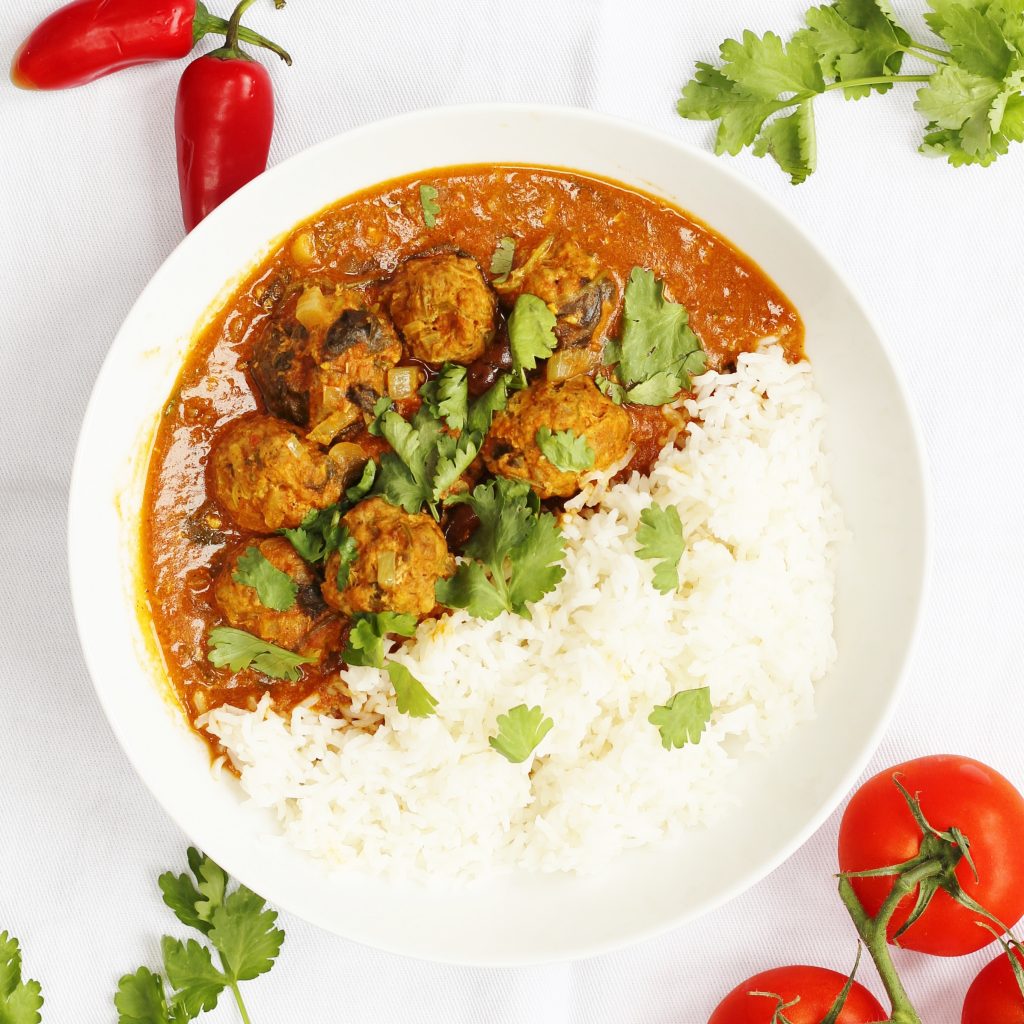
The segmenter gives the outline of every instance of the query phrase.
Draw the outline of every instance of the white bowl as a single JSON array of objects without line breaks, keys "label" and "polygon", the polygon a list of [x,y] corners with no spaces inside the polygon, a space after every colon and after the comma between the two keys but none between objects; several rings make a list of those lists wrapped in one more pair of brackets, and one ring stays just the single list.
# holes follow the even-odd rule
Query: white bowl
[{"label": "white bowl", "polygon": [[[73,600],[86,661],[112,728],[144,781],[185,832],[230,872],[280,907],[350,939],[428,959],[488,965],[533,963],[595,954],[691,920],[751,886],[793,852],[825,819],[861,772],[887,723],[915,630],[926,564],[926,509],[920,444],[904,393],[872,321],[832,263],[777,207],[716,159],[638,126],[579,110],[506,106],[481,106],[418,112],[354,130],[302,153],[253,181],[194,230],[156,273],[121,328],[99,375],[82,428],[70,495],[69,556]],[[841,558],[836,613],[838,662],[818,691],[818,715],[769,757],[749,758],[734,779],[741,806],[713,829],[695,833],[686,845],[631,851],[598,878],[515,876],[471,885],[394,883],[352,874],[330,874],[324,866],[266,837],[272,823],[243,802],[241,790],[229,776],[213,777],[206,750],[172,704],[136,611],[135,555],[142,488],[152,432],[198,322],[283,232],[332,201],[381,181],[428,168],[478,162],[563,166],[617,179],[655,193],[697,215],[755,259],[795,303],[807,325],[807,348],[828,407],[835,488],[854,538]]]}]

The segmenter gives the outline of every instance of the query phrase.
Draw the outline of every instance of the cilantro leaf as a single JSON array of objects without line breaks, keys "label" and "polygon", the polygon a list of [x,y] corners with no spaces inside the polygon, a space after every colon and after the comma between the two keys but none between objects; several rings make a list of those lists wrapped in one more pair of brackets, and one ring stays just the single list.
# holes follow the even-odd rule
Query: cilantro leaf
[{"label": "cilantro leaf", "polygon": [[433,416],[444,420],[451,431],[462,431],[466,425],[468,413],[467,367],[457,364],[445,363],[436,377],[422,385],[419,392]]},{"label": "cilantro leaf", "polygon": [[250,980],[270,970],[284,940],[284,932],[276,926],[277,913],[266,908],[266,901],[248,888],[240,885],[212,914],[209,939],[221,956],[225,971],[230,980],[239,981]]},{"label": "cilantro leaf", "polygon": [[418,679],[402,664],[389,660],[385,666],[395,691],[397,708],[400,713],[419,718],[428,717],[434,714],[438,702]]},{"label": "cilantro leaf", "polygon": [[[312,509],[297,528],[287,528],[280,531],[292,544],[301,557],[308,562],[315,563],[322,561],[334,550],[338,547],[343,538],[345,529],[340,520],[346,508],[339,504],[335,504],[321,510]],[[372,485],[376,468],[371,470],[364,469],[362,478],[352,490],[360,491],[368,474]],[[374,462],[370,460],[366,467],[375,467]]]},{"label": "cilantro leaf", "polygon": [[993,132],[989,117],[995,100],[1002,90],[1002,83],[984,76],[979,76],[959,67],[947,66],[933,74],[929,82],[919,90],[915,108],[928,117],[938,128],[959,131],[962,147],[967,154],[976,155],[990,149]]},{"label": "cilantro leaf", "polygon": [[378,465],[372,459],[368,459],[365,465],[359,480],[345,491],[346,502],[351,506],[360,503],[372,490]]},{"label": "cilantro leaf", "polygon": [[384,668],[384,638],[391,633],[409,638],[415,633],[417,622],[414,615],[384,611],[380,613],[367,613],[354,616],[347,644],[342,656],[344,661],[349,665]]},{"label": "cilantro leaf", "polygon": [[760,158],[770,154],[782,170],[789,174],[792,185],[802,183],[814,171],[816,164],[816,141],[813,108],[809,101],[799,105],[793,114],[773,120],[762,132],[755,141],[753,153]]},{"label": "cilantro leaf", "polygon": [[499,241],[494,252],[490,266],[490,273],[495,276],[497,284],[506,280],[513,266],[516,244],[514,239],[509,236],[504,236]]},{"label": "cilantro leaf", "polygon": [[376,428],[394,450],[383,455],[375,487],[386,499],[412,513],[418,512],[424,503],[432,500],[433,488],[432,477],[437,455],[437,442],[442,433],[442,423],[431,416],[429,408],[422,406],[411,423],[392,410],[385,411],[376,421]]},{"label": "cilantro leaf", "polygon": [[181,1007],[189,1019],[196,1017],[202,1012],[216,1007],[218,998],[229,980],[214,966],[209,949],[190,939],[184,942],[164,935],[161,946],[167,980],[175,991],[172,1001],[176,1007]]},{"label": "cilantro leaf", "polygon": [[0,1021],[4,1024],[39,1024],[41,1017],[40,1012],[43,1002],[39,982],[32,980],[22,981],[22,957],[18,940],[4,930],[0,935]]},{"label": "cilantro leaf", "polygon": [[[639,404],[661,404],[690,385],[690,374],[703,372],[706,366],[706,357],[699,340],[688,325],[688,312],[684,306],[668,301],[664,295],[664,284],[656,279],[652,271],[634,266],[625,289],[622,338],[606,347],[606,358],[618,364],[616,370],[620,383],[628,389],[626,398]],[[647,388],[635,387],[646,382]]]},{"label": "cilantro leaf", "polygon": [[195,906],[202,898],[191,878],[186,874],[174,875],[171,871],[159,875],[158,883],[162,893],[164,902],[181,922],[188,926],[204,932],[208,931],[209,923],[199,916]]},{"label": "cilantro leaf", "polygon": [[490,428],[494,413],[506,409],[509,391],[512,383],[512,374],[502,374],[495,382],[491,388],[477,398],[470,404],[467,421],[467,426],[469,430],[483,437]]},{"label": "cilantro leaf", "polygon": [[428,185],[420,185],[419,190],[419,197],[424,223],[427,228],[434,228],[437,216],[441,209],[437,201],[438,191],[435,187]]},{"label": "cilantro leaf", "polygon": [[688,743],[698,743],[711,716],[710,687],[705,687],[677,692],[666,705],[656,706],[648,718],[649,722],[657,727],[661,735],[662,744],[666,750],[683,747]]},{"label": "cilantro leaf", "polygon": [[434,470],[431,494],[431,499],[434,503],[443,499],[454,485],[468,469],[478,454],[480,440],[479,435],[464,432],[457,440],[449,435],[440,435],[437,445],[437,459]]},{"label": "cilantro leaf", "polygon": [[796,36],[787,46],[778,35],[768,31],[762,38],[748,30],[743,33],[742,41],[727,39],[721,44],[720,53],[722,61],[721,74],[752,96],[765,100],[774,100],[783,93],[820,92],[824,86],[817,53],[805,35]]},{"label": "cilantro leaf", "polygon": [[208,660],[217,667],[229,667],[232,672],[238,672],[249,667],[271,678],[295,681],[302,675],[299,666],[316,661],[311,657],[306,657],[269,643],[247,632],[231,627],[220,627],[212,628],[208,635]]},{"label": "cilantro leaf", "polygon": [[439,602],[449,607],[466,608],[475,618],[492,619],[505,610],[530,618],[528,605],[553,589],[565,574],[560,564],[565,555],[560,531],[553,515],[539,512],[536,497],[525,483],[495,477],[459,499],[471,505],[480,522],[464,549],[468,560],[461,562],[452,578],[437,580],[435,592]]},{"label": "cilantro leaf", "polygon": [[538,360],[548,358],[558,344],[554,332],[556,316],[539,297],[525,292],[518,297],[508,321],[508,333],[515,372],[523,379],[523,372],[535,369]]},{"label": "cilantro leaf", "polygon": [[[952,57],[963,69],[976,75],[1002,80],[1009,72],[1014,53],[1004,36],[1002,26],[981,7],[957,3],[945,7],[941,19],[941,29],[939,33],[950,47]],[[1024,16],[1023,8],[1017,18]]]},{"label": "cilantro leaf", "polygon": [[595,453],[583,435],[577,437],[572,430],[553,432],[547,427],[542,427],[537,432],[535,438],[538,447],[545,458],[559,470],[567,472],[582,472],[592,468],[595,460]]},{"label": "cilantro leaf", "polygon": [[260,602],[267,608],[278,611],[286,611],[293,607],[296,601],[298,586],[291,576],[274,566],[262,553],[257,546],[250,545],[242,556],[238,558],[236,571],[231,575],[234,581],[255,589]]},{"label": "cilantro leaf", "polygon": [[636,536],[639,546],[636,553],[638,557],[647,560],[657,560],[654,570],[654,585],[663,594],[674,592],[679,587],[678,565],[685,548],[681,521],[677,508],[673,505],[663,507],[653,503],[641,513]]},{"label": "cilantro leaf", "polygon": [[[619,384],[603,374],[598,374],[595,379],[596,384],[599,390],[613,401],[617,405],[621,405],[626,399],[626,389]],[[660,393],[655,390],[659,385],[654,385],[649,391],[655,394]],[[639,404],[665,404],[662,402],[654,402],[646,403],[642,402]],[[674,383],[674,375],[669,375],[670,382]],[[660,378],[660,374],[651,379]],[[638,389],[644,385],[637,385]]]},{"label": "cilantro leaf", "polygon": [[169,1015],[162,978],[145,967],[141,967],[133,974],[127,974],[120,978],[114,1000],[115,1007],[118,1012],[118,1024],[174,1024],[178,1017],[173,1018]]},{"label": "cilantro leaf", "polygon": [[338,545],[339,563],[336,576],[337,585],[339,590],[344,590],[348,584],[351,569],[358,556],[358,548],[355,540],[347,529],[343,527],[343,537]]},{"label": "cilantro leaf", "polygon": [[490,746],[512,763],[520,763],[526,760],[553,727],[552,719],[544,716],[543,710],[538,706],[529,708],[524,703],[497,717],[498,736],[488,738]]},{"label": "cilantro leaf", "polygon": [[[227,890],[228,880],[227,873],[213,860],[194,848],[189,848],[187,855],[189,864],[196,877],[200,896],[195,905],[195,910],[200,919],[209,924],[214,910],[222,904]],[[208,927],[200,930],[208,931]]]}]

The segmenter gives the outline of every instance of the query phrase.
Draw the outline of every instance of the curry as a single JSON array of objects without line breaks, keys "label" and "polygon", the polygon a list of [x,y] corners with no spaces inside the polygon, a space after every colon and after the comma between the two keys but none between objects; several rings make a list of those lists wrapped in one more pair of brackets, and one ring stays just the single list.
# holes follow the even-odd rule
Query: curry
[{"label": "curry", "polygon": [[[316,694],[321,707],[341,706],[347,698],[338,677],[351,625],[359,616],[389,614],[417,621],[440,612],[437,585],[449,577],[477,521],[459,494],[490,477],[519,482],[552,511],[576,491],[586,470],[644,471],[685,422],[677,397],[640,405],[608,372],[608,343],[621,335],[625,297],[640,267],[671,302],[684,306],[708,367],[728,371],[739,355],[774,335],[790,359],[803,358],[803,326],[794,308],[757,266],[701,223],[665,202],[615,183],[554,169],[470,165],[397,180],[340,201],[294,229],[247,279],[195,341],[162,415],[150,461],[143,518],[142,559],[148,602],[174,690],[189,720],[224,703],[250,707],[268,688],[279,711]],[[444,410],[445,387],[460,381],[483,425],[469,441],[472,423],[434,417],[431,436],[449,446],[461,471],[421,504],[401,490],[416,473],[398,464],[383,417],[416,421],[424,406]],[[272,674],[211,663],[210,631],[226,625],[295,656],[294,672]],[[523,367],[512,353],[510,320],[551,319],[551,358]],[[336,509],[330,536],[314,551],[303,529]],[[540,440],[560,440],[590,455],[587,463],[553,457]]]}]

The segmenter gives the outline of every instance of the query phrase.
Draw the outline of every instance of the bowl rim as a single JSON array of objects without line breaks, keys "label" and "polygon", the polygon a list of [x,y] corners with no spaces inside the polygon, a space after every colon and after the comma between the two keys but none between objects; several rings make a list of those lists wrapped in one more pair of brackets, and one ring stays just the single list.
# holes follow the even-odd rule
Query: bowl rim
[{"label": "bowl rim", "polygon": [[[134,770],[161,808],[191,841],[192,836],[182,819],[163,802],[154,773],[135,757],[113,699],[99,683],[104,671],[86,639],[82,613],[89,594],[75,573],[81,542],[76,534],[76,512],[88,490],[86,458],[87,426],[97,414],[102,381],[109,375],[127,328],[148,293],[160,284],[182,249],[202,244],[206,234],[257,186],[289,175],[295,165],[316,160],[319,154],[342,143],[355,146],[363,135],[386,129],[399,132],[404,126],[425,119],[487,114],[494,117],[530,115],[571,121],[586,128],[599,128],[641,137],[700,162],[776,213],[843,286],[874,335],[888,362],[911,435],[911,455],[916,466],[921,498],[921,565],[911,623],[898,668],[873,728],[835,786],[819,802],[818,809],[775,853],[716,892],[694,901],[687,913],[623,932],[614,938],[580,941],[575,948],[556,955],[491,956],[474,959],[441,951],[428,957],[405,946],[399,941],[386,943],[353,937],[275,895],[274,906],[352,942],[417,960],[477,967],[514,967],[573,961],[598,956],[657,937],[685,925],[735,899],[782,865],[822,827],[863,773],[892,722],[921,638],[923,616],[931,588],[933,513],[925,445],[919,417],[899,367],[873,313],[831,255],[822,248],[781,203],[724,160],[688,142],[636,121],[582,107],[529,103],[481,102],[424,107],[361,123],[302,150],[271,167],[224,202],[168,253],[125,315],[100,366],[79,428],[67,500],[67,564],[76,632],[92,685],[109,725]],[[253,887],[247,871],[229,856],[217,861],[237,880]],[[433,167],[419,168],[410,163],[409,175],[428,173]],[[623,179],[623,183],[657,195],[646,186]],[[586,167],[563,169],[586,175]],[[257,256],[241,274],[256,266]],[[692,214],[703,221],[701,212]]]}]

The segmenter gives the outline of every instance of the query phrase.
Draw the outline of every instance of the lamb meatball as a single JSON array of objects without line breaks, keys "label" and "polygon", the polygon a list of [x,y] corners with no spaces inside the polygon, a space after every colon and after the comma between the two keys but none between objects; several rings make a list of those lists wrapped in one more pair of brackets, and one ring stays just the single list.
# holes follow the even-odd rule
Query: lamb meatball
[{"label": "lamb meatball", "polygon": [[328,604],[348,615],[388,611],[411,614],[421,619],[430,613],[436,605],[435,584],[438,579],[450,576],[455,570],[455,563],[439,526],[427,514],[410,514],[380,498],[372,498],[362,502],[344,516],[343,521],[357,545],[357,556],[350,569],[347,585],[339,590],[337,577],[340,560],[337,551],[331,555],[326,563],[323,596]]},{"label": "lamb meatball", "polygon": [[272,533],[281,528],[296,528],[311,510],[323,508],[338,501],[343,490],[361,470],[361,465],[346,451],[337,455],[323,451],[303,438],[296,429],[275,418],[251,413],[230,423],[215,437],[208,463],[208,478],[211,491],[234,522],[242,529],[256,533]]},{"label": "lamb meatball", "polygon": [[392,319],[402,334],[412,356],[427,363],[438,364],[448,361],[467,365],[482,356],[494,333],[495,299],[476,262],[470,257],[453,254],[441,254],[407,260],[396,273],[389,290],[389,306]]},{"label": "lamb meatball", "polygon": [[[491,472],[507,477],[527,481],[541,498],[570,496],[578,491],[582,477],[594,469],[605,469],[624,456],[629,446],[631,426],[629,414],[600,392],[590,377],[583,375],[555,383],[541,382],[515,394],[505,410],[496,414],[483,449],[483,458]],[[584,436],[595,456],[593,466],[583,472],[560,470],[541,453],[536,440],[537,433],[543,426],[554,432],[571,430],[576,437]]]},{"label": "lamb meatball", "polygon": [[293,306],[288,302],[277,316],[271,318],[256,343],[250,367],[269,411],[309,429],[308,438],[324,445],[372,410],[375,402],[385,393],[387,371],[398,363],[402,356],[401,344],[385,314],[369,305],[364,295],[353,289],[341,288],[329,295],[319,287],[306,287]]},{"label": "lamb meatball", "polygon": [[[213,597],[218,607],[230,625],[254,634],[269,642],[291,650],[299,650],[310,631],[329,612],[319,590],[318,581],[288,540],[282,537],[244,540],[229,551],[213,586]],[[239,560],[245,556],[250,548],[255,548],[276,568],[290,576],[298,586],[295,603],[287,610],[277,610],[264,606],[254,588],[233,578],[239,571]]]}]

